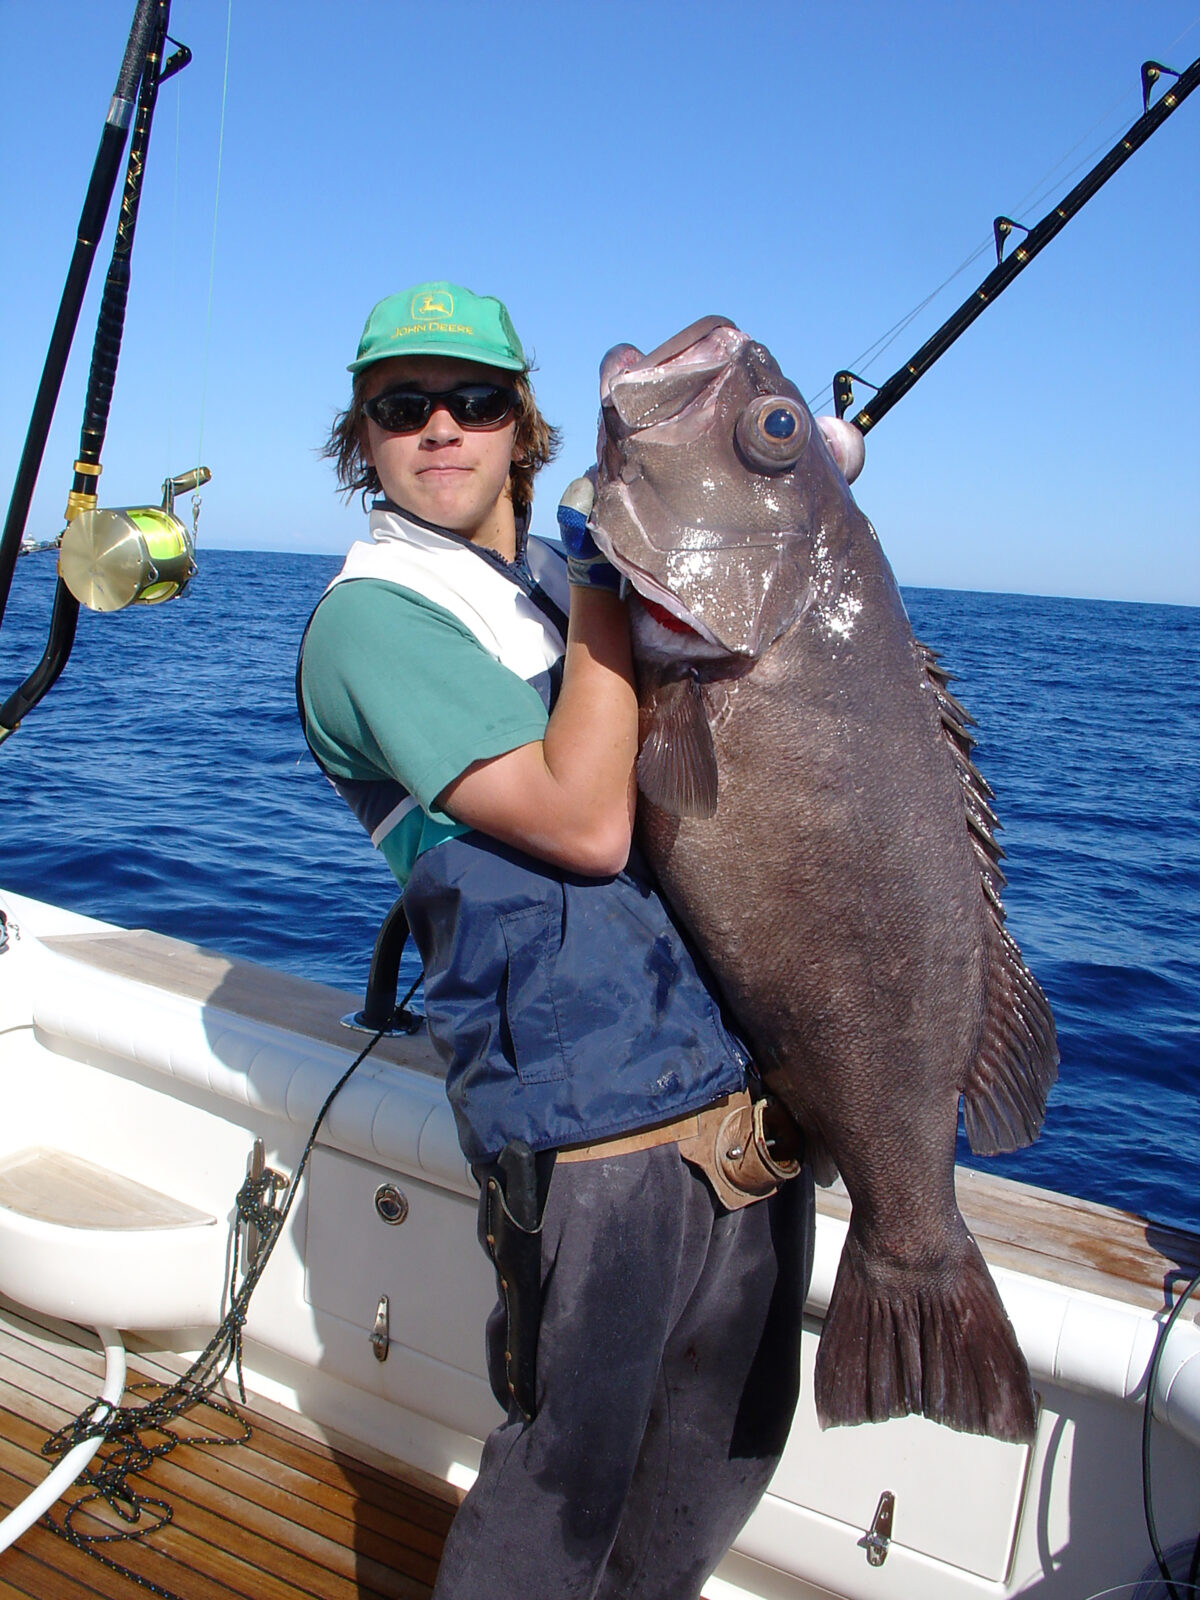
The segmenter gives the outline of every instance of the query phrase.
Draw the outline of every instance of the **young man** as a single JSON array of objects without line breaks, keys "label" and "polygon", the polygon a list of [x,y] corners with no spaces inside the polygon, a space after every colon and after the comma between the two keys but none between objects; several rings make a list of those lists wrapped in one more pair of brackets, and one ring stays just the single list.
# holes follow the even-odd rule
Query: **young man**
[{"label": "young man", "polygon": [[632,848],[638,722],[626,621],[613,573],[575,522],[571,560],[527,534],[533,477],[557,443],[536,408],[522,348],[503,305],[448,283],[429,283],[384,300],[370,313],[354,363],[354,392],[328,443],[344,488],[377,492],[369,531],[317,607],[305,636],[298,682],[308,744],[395,871],[425,968],[425,1004],[464,1149],[481,1183],[481,1235],[496,1266],[501,1300],[488,1326],[488,1372],[507,1417],[486,1442],[479,1476],[451,1528],[435,1593],[439,1600],[601,1596],[609,1600],[693,1600],[763,1492],[785,1441],[797,1393],[800,1321],[810,1253],[811,1189],[806,1180],[774,1186],[760,1169],[744,1189],[714,1157],[717,1130],[745,1109],[746,1055],[727,1029],[706,979]]}]

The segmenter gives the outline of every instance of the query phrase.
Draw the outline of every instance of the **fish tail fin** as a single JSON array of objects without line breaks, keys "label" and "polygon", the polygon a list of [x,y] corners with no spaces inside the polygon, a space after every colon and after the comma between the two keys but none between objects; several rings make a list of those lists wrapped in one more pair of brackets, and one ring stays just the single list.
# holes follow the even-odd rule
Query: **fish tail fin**
[{"label": "fish tail fin", "polygon": [[844,1249],[817,1354],[815,1387],[818,1418],[822,1429],[919,1413],[959,1431],[986,1434],[1005,1441],[1030,1443],[1035,1431],[1036,1411],[1029,1371],[994,1284],[974,1240],[964,1228],[956,1257],[919,1276],[875,1269],[851,1228]]}]

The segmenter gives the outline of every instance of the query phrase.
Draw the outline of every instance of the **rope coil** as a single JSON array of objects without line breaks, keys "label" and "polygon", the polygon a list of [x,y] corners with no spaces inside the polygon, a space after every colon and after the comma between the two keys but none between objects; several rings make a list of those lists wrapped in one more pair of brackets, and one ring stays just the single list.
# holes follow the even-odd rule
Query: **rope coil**
[{"label": "rope coil", "polygon": [[[214,1398],[212,1392],[233,1368],[240,1404],[246,1403],[242,1364],[243,1336],[249,1301],[290,1214],[321,1126],[336,1096],[385,1033],[375,1033],[330,1091],[320,1109],[291,1180],[268,1168],[245,1179],[237,1193],[227,1312],[206,1347],[179,1378],[143,1404],[114,1406],[94,1399],[78,1416],[51,1435],[42,1446],[42,1455],[58,1460],[83,1440],[99,1438],[107,1448],[99,1464],[82,1473],[77,1482],[90,1492],[66,1508],[60,1523],[47,1513],[41,1524],[68,1543],[165,1600],[183,1600],[172,1591],[114,1561],[98,1547],[147,1537],[174,1519],[170,1502],[140,1493],[131,1483],[182,1444],[236,1445],[248,1442],[254,1431],[232,1406]],[[234,1420],[243,1432],[236,1439],[217,1434],[181,1437],[170,1426],[200,1405]],[[87,1507],[101,1499],[125,1527],[104,1533],[83,1533],[75,1524]],[[239,1285],[245,1236],[256,1239]],[[160,1434],[161,1442],[148,1442],[146,1434]],[[131,1387],[144,1390],[158,1386],[145,1382]]]}]

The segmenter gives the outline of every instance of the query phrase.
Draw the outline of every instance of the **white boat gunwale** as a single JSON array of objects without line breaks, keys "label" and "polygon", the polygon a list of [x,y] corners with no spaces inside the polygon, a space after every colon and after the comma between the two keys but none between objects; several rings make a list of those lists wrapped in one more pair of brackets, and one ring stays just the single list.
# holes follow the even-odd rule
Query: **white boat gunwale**
[{"label": "white boat gunwale", "polygon": [[[874,1511],[877,1484],[863,1482],[852,1510],[822,1499],[808,1459],[784,1459],[794,1483],[773,1488],[723,1568],[711,1596],[805,1597],[820,1591],[885,1600],[919,1591],[930,1600],[980,1594],[1067,1593],[1054,1573],[1080,1573],[1055,1545],[1064,1539],[1064,1439],[1105,1407],[1105,1428],[1130,1437],[1138,1430],[1146,1371],[1171,1290],[1200,1267],[1200,1240],[1123,1213],[982,1173],[958,1170],[961,1205],[993,1269],[1048,1410],[1034,1451],[963,1438],[919,1419],[821,1436],[821,1458],[843,1455],[845,1436],[872,1434],[872,1455],[892,1459],[899,1474],[914,1449],[936,1481],[938,1450],[984,1462],[978,1473],[996,1504],[960,1513],[976,1529],[932,1555],[904,1544],[922,1520],[914,1481],[899,1485],[897,1533],[884,1568],[870,1569],[857,1545]],[[364,1042],[336,1020],[358,1004],[355,996],[143,930],[121,930],[10,895],[7,910],[20,933],[0,963],[16,955],[31,980],[0,1009],[0,1045],[23,1033],[32,1051],[67,1071],[100,1072],[133,1092],[228,1120],[244,1147],[251,1132],[267,1135],[272,1163],[289,1172],[326,1094]],[[350,1201],[326,1200],[313,1233],[303,1190],[279,1252],[259,1287],[247,1329],[247,1359],[254,1387],[326,1423],[341,1417],[349,1434],[461,1488],[467,1483],[493,1408],[481,1364],[418,1326],[410,1345],[404,1319],[422,1321],[408,1282],[393,1289],[402,1324],[383,1367],[367,1354],[364,1312],[343,1305],[364,1250],[337,1250],[337,1223],[326,1216]],[[490,1275],[473,1239],[474,1186],[457,1144],[436,1058],[426,1039],[383,1040],[342,1091],[319,1137],[310,1180],[329,1196],[359,1192],[366,1207],[381,1173],[411,1185],[415,1205],[455,1233],[453,1278],[465,1283],[452,1320],[471,1323],[472,1340],[492,1296]],[[1193,1448],[1200,1447],[1200,1333],[1194,1312],[1185,1312],[1172,1334],[1155,1404],[1167,1458],[1164,1526],[1190,1526],[1173,1479],[1195,1472]],[[817,1261],[809,1307],[812,1334],[827,1303],[849,1209],[838,1189],[820,1195]],[[311,1324],[280,1335],[290,1296],[301,1296]],[[199,1348],[197,1336],[162,1334],[162,1348]],[[227,1218],[235,1186],[210,1209]],[[421,1273],[437,1275],[436,1252],[426,1251]],[[334,1255],[346,1255],[345,1280],[329,1270]],[[792,1457],[816,1455],[809,1435]],[[319,1242],[324,1268],[306,1258]]]}]

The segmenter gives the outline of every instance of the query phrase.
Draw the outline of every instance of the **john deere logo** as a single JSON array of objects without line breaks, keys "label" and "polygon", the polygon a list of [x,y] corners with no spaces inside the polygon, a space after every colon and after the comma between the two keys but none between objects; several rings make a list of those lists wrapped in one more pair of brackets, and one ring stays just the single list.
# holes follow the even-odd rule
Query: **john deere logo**
[{"label": "john deere logo", "polygon": [[442,320],[452,318],[454,310],[453,297],[448,292],[438,291],[426,291],[413,296],[411,316],[414,321]]}]

